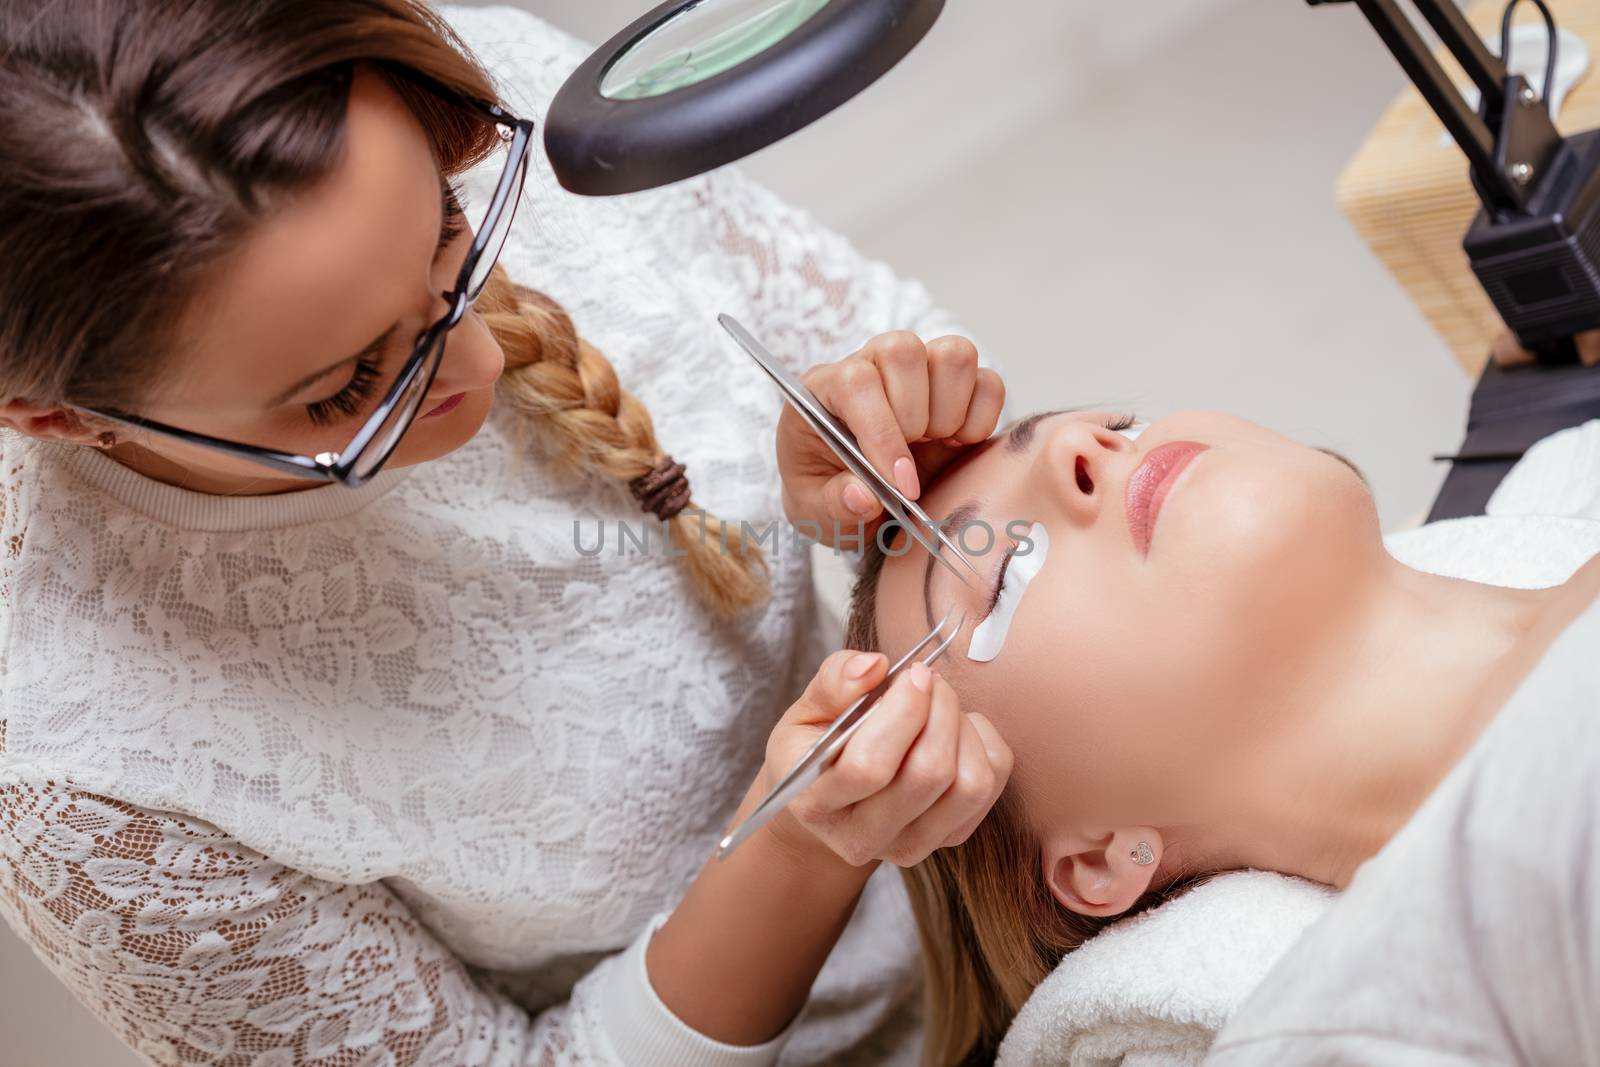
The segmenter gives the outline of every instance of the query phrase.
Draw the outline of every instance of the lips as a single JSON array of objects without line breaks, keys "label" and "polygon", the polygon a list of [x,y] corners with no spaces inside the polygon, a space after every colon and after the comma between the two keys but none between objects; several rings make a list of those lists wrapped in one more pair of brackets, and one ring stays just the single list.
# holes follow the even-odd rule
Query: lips
[{"label": "lips", "polygon": [[1125,491],[1125,502],[1130,532],[1135,545],[1141,555],[1147,557],[1154,529],[1164,501],[1180,474],[1195,457],[1210,446],[1191,441],[1174,441],[1162,444],[1150,450],[1128,479]]},{"label": "lips", "polygon": [[428,411],[421,417],[426,418],[446,414],[460,403],[466,393],[459,393],[451,396],[440,404]]}]

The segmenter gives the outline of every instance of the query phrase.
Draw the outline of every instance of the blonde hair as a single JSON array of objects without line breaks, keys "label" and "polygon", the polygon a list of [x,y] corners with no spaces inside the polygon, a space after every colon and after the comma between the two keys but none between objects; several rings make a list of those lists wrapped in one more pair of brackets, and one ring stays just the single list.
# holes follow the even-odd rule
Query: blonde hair
[{"label": "blonde hair", "polygon": [[[1068,954],[1114,921],[1146,909],[1197,884],[1205,876],[1185,874],[1143,894],[1129,910],[1117,916],[1095,917],[1078,914],[1058,903],[1045,880],[1043,848],[1026,817],[1014,784],[1008,784],[987,816],[963,844],[935,850],[923,862],[902,871],[918,929],[924,965],[926,1029],[923,1064],[933,1067],[991,1063],[1013,1018],[1034,990]],[[869,544],[852,591],[845,637],[846,647],[877,651],[876,592],[885,557],[878,541]]]},{"label": "blonde hair", "polygon": [[[656,471],[668,457],[656,439],[650,415],[642,403],[621,385],[608,359],[578,335],[569,314],[550,297],[515,282],[497,265],[475,307],[505,352],[506,360],[497,393],[527,418],[526,424],[539,433],[559,462],[630,486]],[[742,535],[740,528],[696,509],[690,505],[664,522],[698,595],[720,616],[733,616],[767,597],[766,564],[758,548]]]}]

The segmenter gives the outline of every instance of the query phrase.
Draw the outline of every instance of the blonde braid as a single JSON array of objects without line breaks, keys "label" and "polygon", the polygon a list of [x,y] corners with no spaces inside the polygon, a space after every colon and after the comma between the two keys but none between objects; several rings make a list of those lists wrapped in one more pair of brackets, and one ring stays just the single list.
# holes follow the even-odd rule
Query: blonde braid
[{"label": "blonde braid", "polygon": [[[506,362],[497,393],[515,405],[563,462],[610,477],[635,493],[652,472],[661,473],[670,459],[656,440],[651,417],[642,403],[620,385],[610,361],[578,335],[570,317],[560,305],[546,295],[513,282],[497,265],[475,307],[505,352]],[[758,548],[746,540],[739,527],[698,511],[684,510],[664,521],[668,540],[679,551],[698,595],[719,615],[728,618],[767,599],[767,565]]]}]

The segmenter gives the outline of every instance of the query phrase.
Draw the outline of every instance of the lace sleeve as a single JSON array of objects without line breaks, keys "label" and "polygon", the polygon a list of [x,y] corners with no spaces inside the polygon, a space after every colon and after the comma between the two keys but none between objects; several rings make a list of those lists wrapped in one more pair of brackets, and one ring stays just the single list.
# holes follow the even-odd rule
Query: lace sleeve
[{"label": "lace sleeve", "polygon": [[719,253],[730,265],[757,312],[762,340],[798,367],[841,359],[875,334],[908,329],[926,340],[952,333],[970,336],[919,281],[898,275],[888,264],[866,257],[848,239],[820,223],[805,210],[788,203],[734,166],[713,172],[695,185],[695,209],[706,214]]},{"label": "lace sleeve", "polygon": [[572,1001],[535,1016],[474,981],[464,965],[427,931],[392,892],[378,884],[352,886],[323,881],[270,861],[210,825],[55,785],[44,787],[0,786],[0,914],[87,1006],[136,1052],[157,1065],[250,1064],[254,1067],[404,1067],[408,1065],[560,1065],[616,1062],[583,1001],[595,972],[580,982]]}]

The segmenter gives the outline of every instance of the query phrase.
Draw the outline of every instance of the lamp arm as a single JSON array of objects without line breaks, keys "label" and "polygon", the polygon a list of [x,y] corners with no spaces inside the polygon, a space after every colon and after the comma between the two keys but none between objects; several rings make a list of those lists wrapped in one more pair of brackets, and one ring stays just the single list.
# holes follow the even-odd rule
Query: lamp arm
[{"label": "lamp arm", "polygon": [[[1437,62],[1412,23],[1393,0],[1307,0],[1311,6],[1354,1],[1468,159],[1480,198],[1491,211],[1519,210],[1527,206],[1527,183],[1507,172],[1513,161],[1505,160],[1503,118],[1507,113],[1507,92],[1520,91],[1508,77],[1503,61],[1491,53],[1451,0],[1413,0],[1416,7],[1479,90],[1483,102],[1475,113]],[[1549,143],[1538,154],[1540,163],[1546,162],[1556,145]],[[1548,137],[1558,138],[1551,126]]]}]

